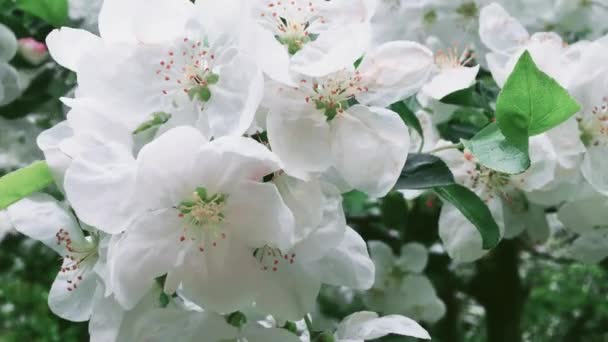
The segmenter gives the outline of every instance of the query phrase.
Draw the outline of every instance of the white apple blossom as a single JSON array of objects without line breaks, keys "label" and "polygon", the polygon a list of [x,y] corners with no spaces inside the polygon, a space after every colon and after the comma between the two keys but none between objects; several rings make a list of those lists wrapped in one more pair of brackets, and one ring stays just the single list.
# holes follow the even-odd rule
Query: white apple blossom
[{"label": "white apple blossom", "polygon": [[342,200],[340,193],[334,186],[313,180],[306,182],[281,174],[274,181],[287,205],[293,212],[296,224],[295,237],[297,242],[290,250],[281,250],[269,247],[257,249],[254,253],[259,263],[258,275],[261,286],[256,301],[256,309],[281,319],[298,320],[314,309],[314,303],[322,283],[341,286],[346,286],[357,289],[369,289],[373,283],[374,265],[369,257],[365,243],[355,230],[346,226],[346,222],[341,204]]},{"label": "white apple blossom", "polygon": [[[467,187],[477,194],[486,204],[490,210],[500,229],[500,236],[510,238],[517,236],[527,227],[534,231],[529,234],[534,236],[538,240],[546,239],[546,224],[539,224],[544,221],[543,209],[529,202],[525,194],[532,192],[543,192],[558,186],[553,183],[560,171],[559,152],[551,142],[547,133],[531,138],[530,143],[531,167],[524,173],[517,175],[510,175],[495,171],[477,163],[473,155],[469,151],[448,150],[440,151],[436,154],[445,161],[455,177],[456,182]],[[446,203],[442,206],[439,222],[439,234],[448,253],[456,262],[471,262],[483,256],[487,251],[483,250],[481,235],[459,210],[451,204]],[[570,134],[568,138],[576,140],[576,134]],[[437,146],[445,146],[446,142],[440,142]],[[562,129],[559,125],[556,129]],[[509,225],[504,224],[509,221]]]},{"label": "white apple blossom", "polygon": [[99,272],[103,269],[105,262],[100,255],[99,246],[103,236],[93,228],[87,228],[87,236],[76,219],[58,202],[50,196],[45,194],[35,194],[12,205],[7,210],[9,219],[17,231],[41,242],[58,253],[62,258],[62,266],[50,290],[48,301],[50,309],[57,315],[65,319],[73,321],[87,321],[91,316],[96,300],[104,291]]},{"label": "white apple blossom", "polygon": [[[89,217],[107,216],[114,226],[105,225],[99,228],[111,233],[125,232],[110,253],[110,279],[117,300],[127,309],[133,308],[157,277],[167,274],[166,291],[172,293],[182,284],[184,295],[206,308],[221,311],[234,310],[252,301],[257,289],[243,279],[254,279],[257,261],[254,255],[256,250],[287,250],[293,246],[293,216],[284,203],[274,185],[262,182],[263,177],[278,170],[280,166],[275,156],[263,146],[250,139],[242,138],[220,138],[208,143],[198,130],[191,127],[179,127],[168,131],[156,140],[142,148],[136,160],[118,152],[113,155],[92,155],[73,164],[66,176],[66,192],[69,198],[78,200],[77,213]],[[114,171],[118,165],[124,169],[113,178],[122,186],[116,188],[115,183],[96,183],[97,175]],[[103,206],[97,205],[99,196],[103,199],[117,199],[127,204],[107,202]],[[117,206],[126,210],[114,210]],[[115,163],[107,162],[113,157]]]},{"label": "white apple blossom", "polygon": [[248,2],[252,18],[255,23],[251,33],[258,44],[249,48],[266,74],[277,81],[290,85],[293,83],[290,71],[314,77],[320,77],[347,67],[364,54],[370,43],[371,33],[370,19],[375,11],[376,0],[336,0],[332,1],[318,0],[299,0],[289,1],[255,0]]},{"label": "white apple blossom", "polygon": [[227,135],[240,135],[249,127],[262,97],[263,77],[255,62],[241,51],[240,44],[241,30],[247,29],[235,24],[232,31],[222,31],[224,27],[205,20],[214,5],[207,1],[199,1],[196,5],[186,0],[173,1],[167,0],[144,1],[140,0],[119,1],[109,0],[104,2],[99,19],[101,38],[85,31],[66,28],[54,31],[46,39],[51,54],[57,62],[77,73],[78,79],[77,100],[91,98],[104,105],[104,109],[133,131],[154,113],[161,112],[172,114],[186,108],[193,112],[195,120],[188,124],[196,126],[206,135],[216,137]]},{"label": "white apple blossom", "polygon": [[399,257],[395,257],[390,247],[379,241],[370,241],[369,245],[372,258],[376,267],[376,279],[373,289],[363,294],[364,301],[369,308],[387,314],[402,314],[423,321],[433,323],[442,318],[446,311],[446,307],[437,294],[431,282],[422,272],[426,268],[428,259],[428,251],[423,245],[416,243],[409,243],[402,246]]},{"label": "white apple blossom", "polygon": [[[332,169],[352,187],[366,192],[372,196],[381,196],[387,193],[394,184],[404,164],[409,148],[409,134],[400,117],[392,111],[382,108],[413,94],[424,84],[433,70],[432,54],[422,46],[411,42],[392,42],[381,46],[367,53],[357,69],[345,69],[322,78],[301,78],[296,88],[277,85],[271,90],[276,94],[272,103],[267,104],[270,109],[267,121],[268,137],[273,150],[283,161],[285,170],[288,174],[305,179],[312,173],[321,173]],[[377,150],[384,150],[384,154],[376,154]],[[353,99],[360,103],[352,106]]]},{"label": "white apple blossom", "polygon": [[573,74],[580,75],[571,82],[568,88],[572,95],[581,105],[581,110],[577,116],[578,125],[580,130],[580,136],[585,152],[581,167],[584,178],[598,191],[608,195],[608,178],[603,170],[606,165],[606,155],[608,148],[608,68],[599,62],[608,51],[608,43],[600,40],[584,46],[579,61],[573,69]]},{"label": "white apple blossom", "polygon": [[455,92],[466,89],[475,84],[475,80],[481,66],[477,65],[472,67],[466,66],[473,60],[469,51],[465,50],[462,54],[458,54],[455,48],[444,51],[440,51],[435,54],[435,62],[440,72],[432,78],[421,90],[423,94],[436,100],[440,100],[446,96]]},{"label": "white apple blossom", "polygon": [[568,47],[560,36],[553,32],[538,32],[530,35],[526,29],[500,5],[494,3],[483,8],[480,13],[479,34],[481,40],[490,51],[485,57],[493,77],[497,84],[502,87],[524,51],[528,51],[539,68],[566,88],[571,76],[568,66],[571,62],[571,50],[576,51],[576,46]]}]

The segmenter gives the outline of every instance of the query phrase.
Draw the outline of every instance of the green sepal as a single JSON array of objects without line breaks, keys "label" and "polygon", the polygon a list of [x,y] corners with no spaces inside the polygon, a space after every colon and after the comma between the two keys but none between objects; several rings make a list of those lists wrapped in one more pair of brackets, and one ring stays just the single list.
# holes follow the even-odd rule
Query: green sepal
[{"label": "green sepal", "polygon": [[151,119],[139,125],[133,133],[134,134],[138,134],[152,128],[158,127],[164,124],[170,120],[171,114],[163,112],[156,112],[151,115]]}]

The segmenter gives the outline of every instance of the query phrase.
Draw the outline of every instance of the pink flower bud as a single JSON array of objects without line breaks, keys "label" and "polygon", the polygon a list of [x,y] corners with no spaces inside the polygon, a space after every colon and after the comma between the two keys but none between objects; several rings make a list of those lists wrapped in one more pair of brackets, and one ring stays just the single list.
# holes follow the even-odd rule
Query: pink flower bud
[{"label": "pink flower bud", "polygon": [[48,51],[45,43],[39,42],[32,38],[23,38],[18,40],[18,49],[19,53],[25,60],[34,65],[38,65],[45,61],[48,57]]}]

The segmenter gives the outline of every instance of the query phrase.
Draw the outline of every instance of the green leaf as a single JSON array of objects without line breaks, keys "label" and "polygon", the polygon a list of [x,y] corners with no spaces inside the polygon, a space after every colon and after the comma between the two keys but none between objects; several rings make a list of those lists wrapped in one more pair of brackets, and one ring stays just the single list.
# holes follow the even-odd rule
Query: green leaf
[{"label": "green leaf", "polygon": [[443,103],[467,107],[471,107],[482,108],[483,104],[479,96],[475,91],[476,86],[474,85],[468,88],[463,89],[447,95],[439,101]]},{"label": "green leaf", "polygon": [[394,103],[390,107],[390,109],[397,113],[402,119],[407,126],[413,129],[418,133],[422,140],[420,146],[422,147],[424,144],[424,135],[422,127],[420,122],[418,118],[412,110],[402,101]]},{"label": "green leaf", "polygon": [[68,0],[18,0],[17,7],[25,12],[40,18],[53,26],[58,27],[65,25],[68,19]]},{"label": "green leaf", "polygon": [[152,118],[138,126],[136,130],[132,133],[134,134],[138,134],[152,128],[157,128],[162,125],[166,123],[171,118],[171,114],[170,114],[163,112],[157,112],[152,114]]},{"label": "green leaf", "polygon": [[495,247],[500,241],[500,232],[499,228],[486,204],[473,192],[465,187],[457,184],[453,184],[447,186],[437,187],[432,190],[444,201],[454,205],[478,230],[482,237],[482,244],[484,249],[490,249]]},{"label": "green leaf", "polygon": [[464,145],[476,158],[479,164],[500,172],[511,174],[518,174],[523,172],[530,167],[530,161],[528,151],[527,139],[522,143],[526,145],[517,144],[506,139],[494,122],[483,129],[469,141],[462,140]]},{"label": "green leaf", "polygon": [[407,203],[403,195],[397,192],[390,192],[388,195],[381,199],[380,204],[381,211],[382,215],[382,220],[385,225],[390,228],[396,229],[397,228],[404,228],[407,226],[408,216],[408,208]]},{"label": "green leaf", "polygon": [[497,100],[496,115],[498,126],[506,138],[519,145],[530,136],[540,134],[564,122],[581,109],[578,103],[553,79],[544,73],[537,67],[528,51],[522,54],[513,71],[507,80]]},{"label": "green leaf", "polygon": [[428,189],[439,186],[451,185],[455,183],[453,175],[446,164],[438,157],[428,154],[409,154],[405,166],[397,183],[394,189]]},{"label": "green leaf", "polygon": [[46,162],[38,161],[29,166],[6,175],[0,179],[0,209],[4,209],[16,202],[28,196],[33,193],[41,190],[52,184],[54,181]]}]

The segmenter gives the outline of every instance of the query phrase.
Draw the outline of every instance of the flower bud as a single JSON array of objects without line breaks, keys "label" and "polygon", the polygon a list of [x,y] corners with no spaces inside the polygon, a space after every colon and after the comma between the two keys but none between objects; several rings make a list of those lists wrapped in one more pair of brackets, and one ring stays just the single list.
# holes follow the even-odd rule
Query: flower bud
[{"label": "flower bud", "polygon": [[44,62],[48,57],[48,51],[45,43],[39,42],[32,38],[23,38],[18,40],[18,50],[20,55],[28,62],[33,65],[38,65]]}]

